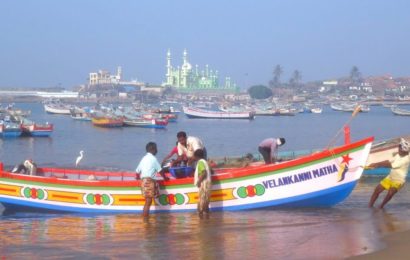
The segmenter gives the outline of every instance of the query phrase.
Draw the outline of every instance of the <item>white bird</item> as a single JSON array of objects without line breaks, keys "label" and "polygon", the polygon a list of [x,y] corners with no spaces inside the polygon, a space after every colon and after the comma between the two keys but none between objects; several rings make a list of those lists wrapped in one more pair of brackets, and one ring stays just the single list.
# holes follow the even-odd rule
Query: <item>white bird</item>
[{"label": "white bird", "polygon": [[81,155],[77,157],[76,161],[75,165],[76,163],[76,168],[82,159],[83,157],[83,153],[84,153],[81,149],[80,154]]}]

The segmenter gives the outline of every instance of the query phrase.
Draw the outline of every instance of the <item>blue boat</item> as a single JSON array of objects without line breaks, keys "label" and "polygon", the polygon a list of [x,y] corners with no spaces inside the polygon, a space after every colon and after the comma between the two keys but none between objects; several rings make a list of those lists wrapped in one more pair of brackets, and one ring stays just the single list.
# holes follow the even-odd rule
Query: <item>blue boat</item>
[{"label": "blue boat", "polygon": [[22,133],[22,129],[20,124],[15,123],[11,122],[7,122],[2,120],[0,122],[0,136],[3,138],[7,138],[11,137],[12,138],[16,137],[20,137]]}]

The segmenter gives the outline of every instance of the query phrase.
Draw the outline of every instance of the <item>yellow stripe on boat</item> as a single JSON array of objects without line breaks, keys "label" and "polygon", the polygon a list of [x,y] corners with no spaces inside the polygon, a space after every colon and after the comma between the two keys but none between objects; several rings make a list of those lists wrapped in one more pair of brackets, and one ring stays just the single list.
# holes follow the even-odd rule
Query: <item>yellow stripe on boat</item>
[{"label": "yellow stripe on boat", "polygon": [[83,199],[84,193],[69,192],[52,190],[47,190],[48,196],[47,200],[51,201],[64,202],[81,204],[85,204],[84,200]]},{"label": "yellow stripe on boat", "polygon": [[[115,206],[143,206],[145,202],[145,198],[140,194],[112,194],[114,201],[112,205]],[[155,199],[153,202],[153,205],[155,205]]]},{"label": "yellow stripe on boat", "polygon": [[[234,189],[232,188],[228,188],[230,189],[215,190],[211,192],[211,196],[210,200],[211,202],[216,201],[221,201],[232,200],[236,199],[233,194]],[[188,200],[187,204],[193,204],[198,203],[198,192],[191,192],[185,194],[188,196]]]},{"label": "yellow stripe on boat", "polygon": [[21,197],[21,186],[10,185],[4,184],[0,184],[0,195],[7,195],[12,196]]}]

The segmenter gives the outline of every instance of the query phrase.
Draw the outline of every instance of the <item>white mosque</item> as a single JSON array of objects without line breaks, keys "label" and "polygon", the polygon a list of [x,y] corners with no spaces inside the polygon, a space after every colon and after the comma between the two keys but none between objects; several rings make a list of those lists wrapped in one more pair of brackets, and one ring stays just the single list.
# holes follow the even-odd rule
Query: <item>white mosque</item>
[{"label": "white mosque", "polygon": [[209,69],[208,65],[205,66],[205,70],[200,71],[197,64],[194,69],[188,61],[186,49],[183,53],[183,63],[181,67],[174,68],[171,64],[171,53],[169,49],[167,53],[166,76],[166,82],[163,83],[163,86],[171,86],[176,88],[180,90],[190,91],[191,90],[217,90],[234,91],[237,89],[236,85],[232,83],[230,77],[225,77],[225,83],[223,86],[219,85],[219,78],[217,69],[214,71]]}]

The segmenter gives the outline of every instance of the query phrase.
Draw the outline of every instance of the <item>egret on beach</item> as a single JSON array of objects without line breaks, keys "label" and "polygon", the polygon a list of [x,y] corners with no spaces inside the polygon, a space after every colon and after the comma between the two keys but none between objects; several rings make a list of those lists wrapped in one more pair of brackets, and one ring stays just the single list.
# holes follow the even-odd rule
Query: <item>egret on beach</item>
[{"label": "egret on beach", "polygon": [[83,152],[81,149],[80,154],[81,155],[77,157],[75,165],[76,165],[77,168],[78,166],[78,165],[82,159],[83,157]]}]

